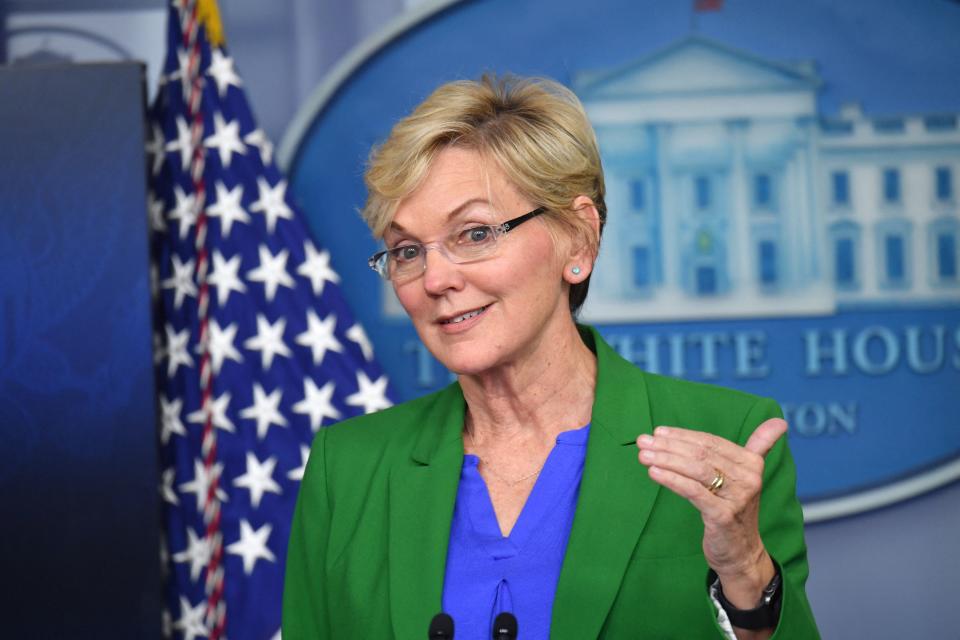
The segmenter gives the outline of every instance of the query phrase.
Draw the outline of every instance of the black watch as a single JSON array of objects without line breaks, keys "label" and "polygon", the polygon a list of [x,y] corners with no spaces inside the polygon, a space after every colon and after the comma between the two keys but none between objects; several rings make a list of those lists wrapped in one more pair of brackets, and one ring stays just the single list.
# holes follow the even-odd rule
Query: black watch
[{"label": "black watch", "polygon": [[713,583],[716,588],[716,596],[731,622],[732,626],[744,629],[755,630],[775,628],[779,621],[782,598],[782,580],[779,568],[775,565],[776,573],[767,586],[763,589],[760,603],[756,608],[747,610],[738,609],[726,599],[723,593],[722,586],[718,577]]}]

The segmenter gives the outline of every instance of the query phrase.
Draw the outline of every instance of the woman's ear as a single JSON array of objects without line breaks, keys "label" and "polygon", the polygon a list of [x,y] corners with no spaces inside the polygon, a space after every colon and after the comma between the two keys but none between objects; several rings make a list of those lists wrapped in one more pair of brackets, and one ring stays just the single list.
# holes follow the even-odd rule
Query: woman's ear
[{"label": "woman's ear", "polygon": [[564,271],[564,279],[571,284],[576,284],[585,280],[591,274],[599,243],[600,231],[600,218],[599,213],[592,199],[584,195],[579,195],[572,201],[572,209],[580,219],[580,225],[581,233],[577,234],[570,246],[570,253],[566,261]]}]

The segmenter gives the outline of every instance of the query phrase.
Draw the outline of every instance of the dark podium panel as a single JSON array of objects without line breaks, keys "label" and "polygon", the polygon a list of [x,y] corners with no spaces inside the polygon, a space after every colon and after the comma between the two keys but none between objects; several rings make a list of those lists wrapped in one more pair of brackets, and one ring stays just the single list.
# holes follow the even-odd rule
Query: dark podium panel
[{"label": "dark podium panel", "polygon": [[135,63],[0,69],[0,526],[4,638],[155,638],[160,636],[159,515],[151,345],[150,298],[145,185],[143,68]]}]

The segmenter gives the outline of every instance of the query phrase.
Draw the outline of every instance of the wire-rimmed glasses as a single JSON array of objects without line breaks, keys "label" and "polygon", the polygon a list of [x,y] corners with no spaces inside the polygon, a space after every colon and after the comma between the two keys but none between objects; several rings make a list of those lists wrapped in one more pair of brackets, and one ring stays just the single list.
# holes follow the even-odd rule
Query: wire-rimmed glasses
[{"label": "wire-rimmed glasses", "polygon": [[461,264],[481,260],[494,254],[501,237],[521,224],[547,211],[546,207],[539,207],[527,213],[497,225],[475,225],[452,234],[442,241],[423,243],[410,242],[376,253],[368,259],[368,265],[384,279],[398,283],[414,279],[426,270],[426,257],[428,249],[437,249],[450,263]]}]

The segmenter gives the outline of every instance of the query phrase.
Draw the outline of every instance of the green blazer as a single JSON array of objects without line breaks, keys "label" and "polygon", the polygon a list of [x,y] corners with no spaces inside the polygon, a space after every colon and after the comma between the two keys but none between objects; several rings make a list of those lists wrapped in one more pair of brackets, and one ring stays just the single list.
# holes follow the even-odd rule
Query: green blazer
[{"label": "green blazer", "polygon": [[[321,430],[315,439],[298,498],[287,559],[282,632],[284,639],[418,639],[426,637],[430,620],[440,610],[448,540],[463,457],[462,432],[465,403],[458,383],[443,390],[375,414],[355,418]],[[636,438],[662,424],[702,429],[743,444],[760,421],[781,414],[775,402],[743,393],[644,373],[619,356],[593,329],[582,328],[583,339],[598,356],[598,372],[590,433],[577,507],[553,606],[551,639],[564,640],[647,638],[723,638],[707,588],[708,568],[702,552],[703,525],[698,511],[685,500],[651,481],[637,458]],[[795,468],[784,437],[767,455],[760,518],[761,535],[770,554],[781,565],[784,583],[781,617],[775,638],[819,638],[804,588],[808,573],[801,509],[795,494]]]}]

